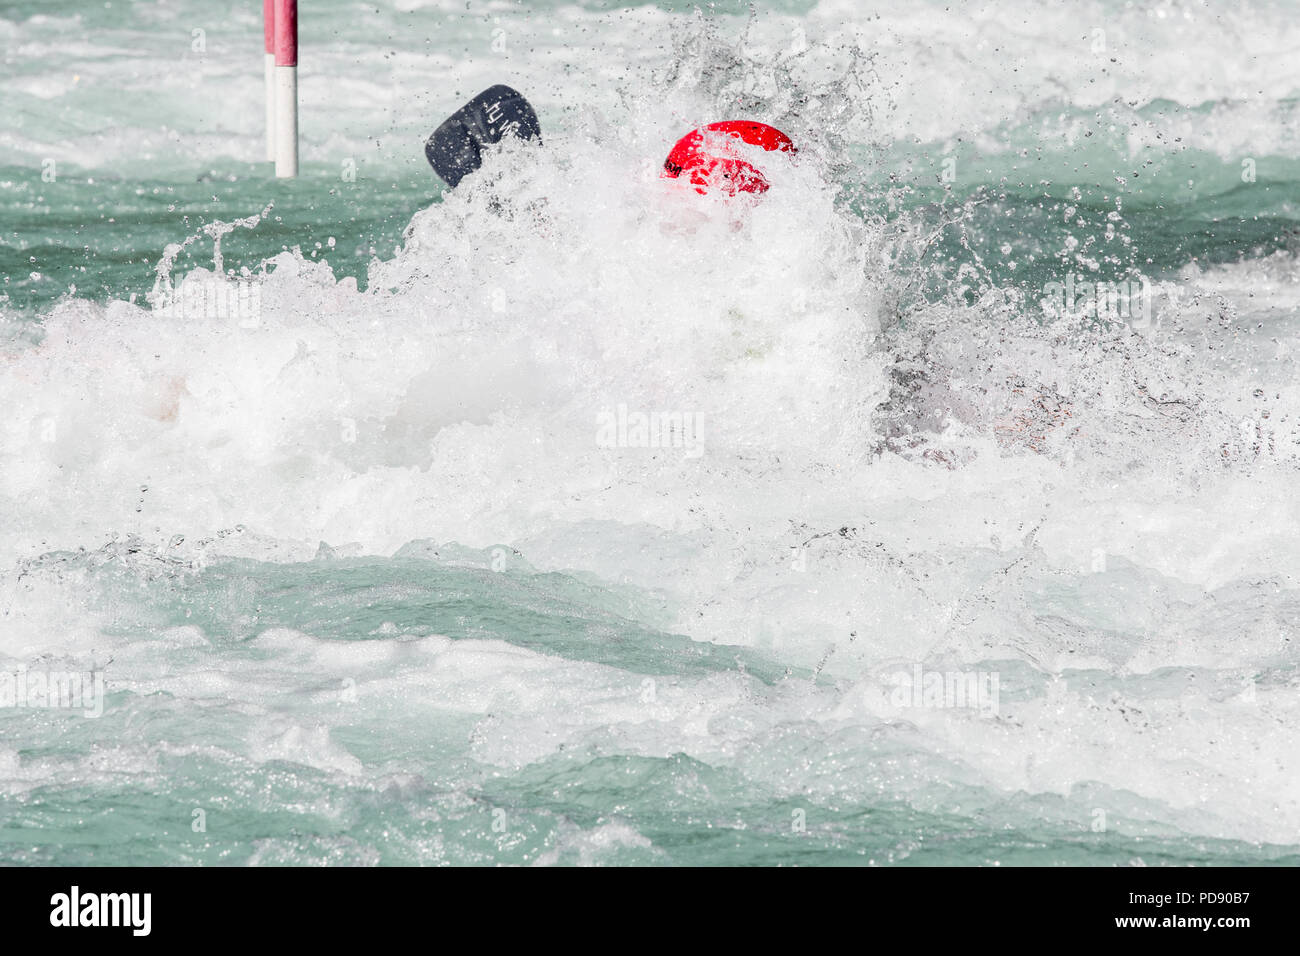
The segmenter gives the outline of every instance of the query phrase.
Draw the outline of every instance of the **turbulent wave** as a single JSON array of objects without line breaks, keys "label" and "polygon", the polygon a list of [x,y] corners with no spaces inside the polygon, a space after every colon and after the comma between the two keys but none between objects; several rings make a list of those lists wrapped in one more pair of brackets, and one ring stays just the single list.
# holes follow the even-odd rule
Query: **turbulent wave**
[{"label": "turbulent wave", "polygon": [[[13,307],[0,363],[0,497],[4,514],[0,667],[103,671],[109,695],[99,720],[21,707],[0,717],[0,816],[56,834],[81,799],[132,807],[115,830],[75,844],[26,836],[10,860],[316,862],[1170,862],[1294,860],[1300,801],[1294,757],[1297,711],[1297,301],[1291,137],[1295,76],[1254,46],[1287,38],[1286,15],[1260,7],[1223,40],[1224,19],[1199,6],[1034,7],[1035,15],[868,11],[827,0],[806,14],[708,22],[647,7],[614,15],[561,7],[555,30],[591,29],[626,46],[563,46],[571,75],[585,64],[592,95],[541,93],[546,145],[500,148],[472,180],[414,211],[357,276],[337,267],[331,179],[319,188],[319,222],[262,258],[239,251],[282,225],[253,185],[237,215],[178,226],[137,270],[148,294],[66,295],[34,316]],[[726,203],[658,178],[664,145],[695,123],[737,112],[783,125],[803,147],[761,198]],[[330,129],[307,135],[307,164],[356,152],[373,61],[341,43],[321,49],[340,76],[342,105]],[[1056,308],[1047,284],[1070,277],[1140,286],[1148,312],[1117,316]],[[957,708],[898,698],[898,674],[997,676],[997,702]],[[242,823],[241,838],[191,839],[189,812],[203,805]],[[1234,48],[1242,70],[1187,71],[1180,61],[1197,48]],[[75,95],[29,72],[12,95],[33,124],[32,100]],[[456,56],[408,38],[394,54],[403,69]],[[41,155],[29,125],[0,141],[5,163]],[[6,35],[37,45],[47,26],[38,16],[3,21]],[[500,65],[472,58],[454,69],[465,94]],[[442,8],[411,3],[379,10],[377,29]],[[251,161],[258,132],[239,118],[226,146]],[[539,22],[505,19],[516,47],[545,36]],[[511,62],[525,78],[548,75],[536,58]],[[122,143],[108,136],[103,165],[120,168]],[[1090,14],[1113,55],[1096,60]],[[86,53],[87,72],[118,69]],[[456,21],[469,36],[494,20]]]}]

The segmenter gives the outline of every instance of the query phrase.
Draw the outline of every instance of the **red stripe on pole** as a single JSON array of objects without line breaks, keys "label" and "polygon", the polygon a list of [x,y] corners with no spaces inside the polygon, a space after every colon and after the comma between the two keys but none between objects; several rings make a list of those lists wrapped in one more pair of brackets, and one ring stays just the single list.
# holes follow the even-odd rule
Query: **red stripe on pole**
[{"label": "red stripe on pole", "polygon": [[275,0],[263,0],[264,26],[264,48],[266,53],[274,54],[275,50]]},{"label": "red stripe on pole", "polygon": [[274,25],[276,66],[297,66],[298,25],[297,20],[297,0],[274,0]]}]

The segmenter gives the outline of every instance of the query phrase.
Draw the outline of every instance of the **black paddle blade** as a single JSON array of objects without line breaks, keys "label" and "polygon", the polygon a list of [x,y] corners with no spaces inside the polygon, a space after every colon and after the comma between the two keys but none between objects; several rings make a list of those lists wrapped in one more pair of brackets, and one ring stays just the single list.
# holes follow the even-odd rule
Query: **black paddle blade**
[{"label": "black paddle blade", "polygon": [[534,109],[520,93],[505,85],[496,85],[479,94],[445,121],[435,130],[426,143],[426,155],[433,169],[453,188],[467,175],[482,166],[482,147],[500,142],[506,135],[515,135],[522,139],[541,139],[540,127]]}]

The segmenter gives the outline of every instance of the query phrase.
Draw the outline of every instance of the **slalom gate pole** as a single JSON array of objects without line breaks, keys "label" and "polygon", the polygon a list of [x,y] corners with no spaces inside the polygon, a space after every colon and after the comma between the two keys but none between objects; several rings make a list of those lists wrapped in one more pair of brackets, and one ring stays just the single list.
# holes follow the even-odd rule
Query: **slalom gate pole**
[{"label": "slalom gate pole", "polygon": [[266,138],[265,157],[267,161],[274,161],[276,157],[275,122],[275,68],[276,64],[275,49],[275,0],[263,0],[264,26],[264,61]]},{"label": "slalom gate pole", "polygon": [[275,74],[275,117],[274,128],[276,176],[280,178],[291,178],[298,176],[298,122],[297,55],[298,37],[297,0],[274,0]]}]

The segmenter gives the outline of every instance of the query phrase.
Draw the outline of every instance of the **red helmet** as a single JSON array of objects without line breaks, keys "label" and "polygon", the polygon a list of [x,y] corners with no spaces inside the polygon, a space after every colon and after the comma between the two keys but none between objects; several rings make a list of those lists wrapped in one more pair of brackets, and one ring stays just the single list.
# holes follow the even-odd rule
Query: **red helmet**
[{"label": "red helmet", "polygon": [[763,193],[770,187],[762,173],[750,163],[740,158],[734,144],[741,142],[760,147],[767,151],[796,152],[793,143],[787,135],[769,125],[745,120],[733,120],[714,123],[688,133],[675,144],[664,165],[663,178],[677,178],[685,174],[698,193],[705,194],[712,188],[720,189],[726,196],[733,196],[740,192]]}]

